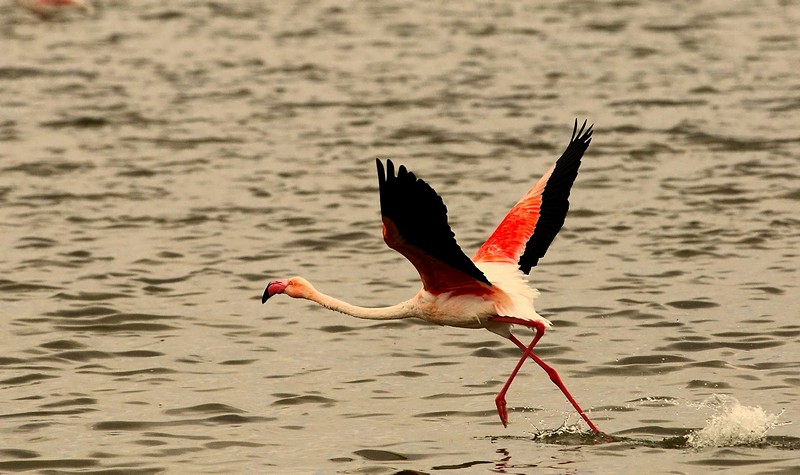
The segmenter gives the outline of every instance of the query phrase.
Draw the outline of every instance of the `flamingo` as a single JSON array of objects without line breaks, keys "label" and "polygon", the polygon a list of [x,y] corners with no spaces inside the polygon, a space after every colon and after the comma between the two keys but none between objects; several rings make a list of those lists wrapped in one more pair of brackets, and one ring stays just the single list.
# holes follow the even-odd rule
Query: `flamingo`
[{"label": "flamingo", "polygon": [[[423,288],[410,299],[389,307],[369,308],[354,305],[321,293],[302,277],[268,281],[262,297],[262,304],[277,293],[312,301],[329,309],[362,319],[379,320],[417,318],[441,325],[473,329],[484,328],[510,340],[524,352],[495,399],[498,414],[504,427],[508,425],[506,393],[524,362],[530,357],[543,369],[593,431],[601,433],[567,389],[558,373],[532,351],[552,323],[535,312],[533,303],[539,292],[527,285],[524,278],[543,256],[563,224],[569,207],[568,198],[584,153],[590,144],[593,126],[586,127],[586,120],[578,131],[576,119],[570,142],[561,156],[532,188],[515,204],[471,260],[460,248],[447,221],[447,210],[442,199],[431,186],[401,165],[396,172],[392,160],[387,160],[385,168],[380,159],[376,159],[384,242],[408,259],[419,273]],[[511,332],[513,325],[528,327],[536,331],[532,341],[527,347]]]},{"label": "flamingo", "polygon": [[86,14],[90,15],[94,12],[94,8],[90,0],[15,0],[18,5],[34,13],[43,19],[47,19],[62,12],[73,9],[77,10],[81,10]]}]

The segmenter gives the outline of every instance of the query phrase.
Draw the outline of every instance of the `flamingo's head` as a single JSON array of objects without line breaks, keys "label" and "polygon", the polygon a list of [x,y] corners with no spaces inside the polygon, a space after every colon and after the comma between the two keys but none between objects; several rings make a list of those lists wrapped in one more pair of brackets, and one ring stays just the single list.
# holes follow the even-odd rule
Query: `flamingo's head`
[{"label": "flamingo's head", "polygon": [[285,294],[294,298],[306,298],[309,291],[313,289],[310,283],[305,279],[301,277],[294,277],[290,279],[281,279],[270,281],[267,285],[262,296],[262,304],[266,302],[271,296],[278,294]]}]

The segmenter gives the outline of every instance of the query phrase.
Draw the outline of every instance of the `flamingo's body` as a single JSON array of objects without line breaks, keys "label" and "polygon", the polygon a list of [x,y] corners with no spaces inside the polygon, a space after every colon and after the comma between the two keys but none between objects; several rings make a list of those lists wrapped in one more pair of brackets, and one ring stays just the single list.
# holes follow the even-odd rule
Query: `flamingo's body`
[{"label": "flamingo's body", "polygon": [[16,0],[16,3],[34,13],[44,20],[54,15],[57,15],[63,12],[73,10],[79,10],[91,15],[95,11],[90,0]]},{"label": "flamingo's body", "polygon": [[[300,277],[269,281],[262,298],[262,302],[279,293],[314,301],[327,308],[359,318],[382,320],[387,319],[418,318],[437,324],[466,328],[485,328],[509,339],[525,352],[496,399],[497,408],[503,425],[508,425],[505,394],[523,362],[529,357],[535,360],[548,374],[594,431],[600,432],[569,393],[555,370],[543,362],[532,350],[551,323],[536,313],[533,303],[539,293],[526,283],[524,277],[544,254],[563,224],[569,206],[568,197],[577,174],[581,159],[591,140],[592,127],[585,128],[586,122],[578,132],[576,122],[571,142],[560,158],[509,212],[491,236],[480,248],[473,259],[469,259],[459,247],[447,222],[447,210],[440,197],[429,185],[401,165],[395,174],[394,164],[388,159],[385,170],[381,161],[377,160],[384,239],[388,246],[403,254],[418,270],[424,287],[412,298],[393,306],[382,308],[358,307],[318,292],[308,281]],[[514,324],[532,327],[538,332],[527,348],[510,332]]]}]

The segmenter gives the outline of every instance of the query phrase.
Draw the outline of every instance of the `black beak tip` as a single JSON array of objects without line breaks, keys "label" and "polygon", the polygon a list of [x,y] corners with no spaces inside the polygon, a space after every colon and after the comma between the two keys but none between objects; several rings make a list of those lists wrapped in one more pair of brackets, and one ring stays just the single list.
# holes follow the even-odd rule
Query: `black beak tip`
[{"label": "black beak tip", "polygon": [[262,304],[266,303],[266,301],[270,298],[269,291],[268,287],[267,287],[264,292],[262,296]]}]

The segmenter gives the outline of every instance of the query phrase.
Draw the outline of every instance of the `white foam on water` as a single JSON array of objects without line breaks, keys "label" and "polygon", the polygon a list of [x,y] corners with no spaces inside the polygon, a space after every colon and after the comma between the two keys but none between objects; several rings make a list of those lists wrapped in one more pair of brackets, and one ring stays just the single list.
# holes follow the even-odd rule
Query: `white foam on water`
[{"label": "white foam on water", "polygon": [[787,424],[789,422],[779,422],[779,417],[784,413],[772,414],[767,412],[758,406],[751,407],[742,405],[738,400],[731,396],[714,394],[697,406],[701,408],[712,408],[715,412],[706,422],[705,427],[691,432],[687,437],[687,445],[696,448],[735,446],[746,445],[757,445],[765,442],[767,432],[777,426]]},{"label": "white foam on water", "polygon": [[568,424],[568,421],[564,421],[561,426],[555,429],[544,429],[531,434],[531,440],[541,440],[566,436],[584,435],[585,433],[582,427],[577,424]]}]

